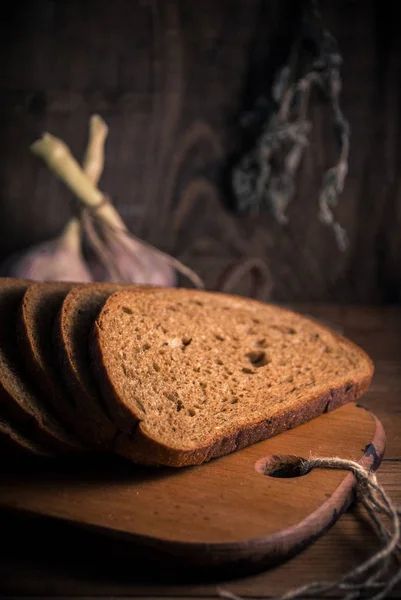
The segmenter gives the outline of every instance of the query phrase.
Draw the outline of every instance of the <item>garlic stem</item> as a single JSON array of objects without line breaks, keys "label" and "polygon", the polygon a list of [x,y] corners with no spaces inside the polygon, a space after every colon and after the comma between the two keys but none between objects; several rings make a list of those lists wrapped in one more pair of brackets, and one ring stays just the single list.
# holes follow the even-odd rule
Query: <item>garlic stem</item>
[{"label": "garlic stem", "polygon": [[31,145],[31,151],[45,162],[52,172],[57,175],[87,208],[97,208],[97,211],[108,224],[125,229],[125,225],[117,211],[110,202],[104,202],[105,197],[90,180],[81,168],[78,163],[72,155],[67,145],[56,137],[46,132],[42,137]]},{"label": "garlic stem", "polygon": [[94,207],[101,203],[103,199],[103,195],[88,179],[75,159],[74,159],[65,143],[48,133],[45,133],[42,138],[32,144],[31,149],[34,154],[42,159],[57,176],[70,188],[73,193],[89,207]]},{"label": "garlic stem", "polygon": [[81,241],[80,237],[81,231],[81,225],[80,220],[76,217],[71,217],[64,228],[61,234],[60,238],[72,251],[80,252],[81,246]]},{"label": "garlic stem", "polygon": [[103,172],[104,164],[104,149],[105,143],[108,133],[108,127],[104,120],[98,115],[94,115],[90,118],[89,127],[89,139],[83,163],[83,168],[89,180],[95,185],[97,185]]}]

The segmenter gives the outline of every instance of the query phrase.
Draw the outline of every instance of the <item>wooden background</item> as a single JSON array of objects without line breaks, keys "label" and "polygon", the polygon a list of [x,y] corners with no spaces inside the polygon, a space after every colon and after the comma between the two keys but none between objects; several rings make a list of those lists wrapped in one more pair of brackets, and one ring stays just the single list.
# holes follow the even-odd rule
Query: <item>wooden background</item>
[{"label": "wooden background", "polygon": [[0,256],[58,233],[71,212],[69,194],[28,151],[29,144],[46,129],[65,140],[78,158],[84,153],[89,115],[98,111],[110,125],[106,168],[100,186],[109,193],[134,233],[170,252],[195,268],[211,288],[216,287],[221,272],[234,260],[259,256],[268,262],[274,281],[273,299],[280,301],[317,300],[364,303],[398,302],[401,291],[400,109],[401,59],[397,4],[386,0],[325,0],[321,6],[325,23],[338,40],[343,56],[343,109],[352,126],[350,171],[336,216],[347,230],[351,242],[345,254],[338,251],[332,233],[317,220],[317,195],[323,171],[331,165],[332,135],[325,106],[316,98],[309,116],[313,123],[312,143],[305,157],[298,180],[298,192],[289,210],[290,224],[280,227],[267,213],[256,217],[236,216],[231,210],[225,182],[227,161],[238,145],[238,115],[270,84],[273,67],[283,59],[298,12],[298,0],[14,0],[3,15],[0,42]]}]

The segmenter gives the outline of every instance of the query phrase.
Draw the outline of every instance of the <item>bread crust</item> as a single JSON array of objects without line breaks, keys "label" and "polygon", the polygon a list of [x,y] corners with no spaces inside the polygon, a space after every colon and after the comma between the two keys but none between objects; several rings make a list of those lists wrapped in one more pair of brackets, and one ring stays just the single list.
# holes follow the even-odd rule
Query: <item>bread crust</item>
[{"label": "bread crust", "polygon": [[149,436],[140,422],[134,430],[132,437],[122,433],[116,438],[114,446],[115,451],[138,463],[151,466],[163,465],[173,467],[180,467],[201,464],[210,460],[236,451],[263,440],[267,439],[348,403],[356,400],[369,388],[371,377],[366,377],[365,379],[355,383],[351,390],[347,390],[347,384],[335,389],[299,408],[286,411],[272,423],[268,420],[248,425],[222,438],[217,438],[206,446],[192,450],[179,450],[168,447]]},{"label": "bread crust", "polygon": [[[51,348],[52,332],[54,321],[65,297],[75,284],[64,282],[38,282],[30,284],[24,295],[17,317],[17,326],[19,351],[24,361],[24,366],[30,377],[60,419],[68,427],[73,419],[73,407],[70,396],[64,383],[61,373],[56,371],[58,366]],[[49,313],[49,309],[46,305],[47,318],[53,318],[49,331],[37,331],[40,326],[36,321],[38,317],[38,306],[47,294],[54,296],[53,301],[59,308],[53,308],[53,315]],[[37,339],[38,333],[49,336],[50,349],[43,350],[41,341]],[[52,364],[48,365],[51,359]]]},{"label": "bread crust", "polygon": [[[106,412],[93,382],[89,390],[86,384],[86,374],[81,372],[83,365],[78,363],[75,359],[73,342],[70,338],[69,322],[80,300],[85,294],[100,291],[112,293],[118,290],[121,286],[110,284],[91,284],[89,290],[87,285],[83,284],[75,287],[69,292],[63,302],[55,321],[53,332],[53,340],[64,382],[70,394],[73,405],[71,426],[78,437],[82,440],[86,440],[97,446],[107,447],[114,438],[117,432],[117,428]],[[87,339],[81,339],[82,346],[87,343]]]},{"label": "bread crust", "polygon": [[[118,428],[114,420],[109,414],[107,406],[97,388],[97,383],[90,372],[90,366],[86,356],[81,360],[74,357],[75,348],[68,328],[69,322],[76,309],[85,311],[84,303],[79,302],[86,297],[99,293],[103,298],[96,310],[95,319],[107,298],[118,290],[133,289],[147,290],[153,286],[135,286],[126,284],[110,283],[95,283],[75,286],[67,295],[56,318],[53,333],[54,344],[64,381],[69,391],[74,405],[73,415],[71,426],[76,434],[82,441],[86,441],[104,449],[110,449],[118,432]],[[80,343],[87,349],[88,339],[80,339]],[[89,338],[92,321],[87,333]]]},{"label": "bread crust", "polygon": [[21,457],[25,457],[30,455],[43,456],[52,456],[53,454],[48,450],[38,444],[36,444],[16,431],[11,425],[3,420],[0,420],[0,449],[6,452],[8,458]]},{"label": "bread crust", "polygon": [[[155,439],[147,430],[146,423],[131,409],[125,406],[109,375],[102,345],[102,320],[118,295],[112,295],[105,305],[94,325],[90,337],[90,349],[92,370],[105,399],[120,430],[114,442],[114,450],[135,462],[148,465],[163,465],[177,467],[200,464],[213,458],[227,454],[278,434],[349,402],[355,401],[369,388],[374,370],[373,363],[366,353],[352,342],[337,333],[318,323],[319,329],[328,331],[337,339],[365,358],[366,370],[359,378],[355,378],[351,381],[347,378],[339,385],[328,389],[322,394],[305,402],[300,401],[294,406],[282,409],[282,413],[273,419],[268,419],[251,422],[242,427],[233,427],[231,432],[223,436],[216,434],[206,445],[190,450],[173,448]],[[175,290],[181,295],[192,295],[192,290]],[[280,308],[278,309],[288,315],[296,315],[291,311]],[[307,317],[302,318],[316,325],[316,321]],[[223,296],[216,292],[208,292],[209,295]],[[258,305],[266,306],[256,301],[252,301]],[[155,293],[163,293],[162,289]]]},{"label": "bread crust", "polygon": [[[5,324],[0,331],[0,416],[8,420],[12,426],[22,435],[36,444],[42,445],[46,450],[63,454],[76,453],[79,448],[75,439],[66,432],[62,428],[26,379],[23,366],[18,359],[17,342],[8,340],[10,331],[16,336],[15,327],[15,320],[21,300],[31,281],[7,278],[1,278],[0,283],[0,291],[3,301],[3,309],[11,313],[4,316]],[[9,354],[12,349],[12,356]]]}]

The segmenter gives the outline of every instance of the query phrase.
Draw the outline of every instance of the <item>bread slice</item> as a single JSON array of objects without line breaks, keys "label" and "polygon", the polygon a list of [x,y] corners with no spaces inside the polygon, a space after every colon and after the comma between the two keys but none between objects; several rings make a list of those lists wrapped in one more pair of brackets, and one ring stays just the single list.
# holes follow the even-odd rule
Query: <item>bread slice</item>
[{"label": "bread slice", "polygon": [[51,453],[43,447],[33,442],[18,432],[10,423],[3,419],[0,419],[0,452],[1,456],[0,465],[4,460],[5,458],[24,457],[29,455],[44,456],[51,456]]},{"label": "bread slice", "polygon": [[76,284],[63,282],[30,283],[25,293],[18,314],[18,334],[19,350],[24,362],[24,367],[37,389],[50,405],[59,419],[67,426],[71,426],[75,417],[75,406],[73,398],[65,386],[54,350],[52,339],[54,323],[59,312],[63,301],[68,293]]},{"label": "bread slice", "polygon": [[80,444],[63,429],[45,404],[45,399],[38,396],[31,387],[23,370],[23,366],[18,350],[16,325],[18,310],[30,282],[16,279],[1,278],[0,284],[0,417],[7,420],[20,434],[28,439],[33,443],[41,446],[50,452],[67,453],[80,451]]},{"label": "bread slice", "polygon": [[96,388],[89,366],[88,339],[91,328],[104,303],[112,293],[123,288],[123,285],[110,283],[99,283],[88,286],[79,285],[73,288],[66,296],[56,319],[54,329],[54,342],[65,384],[68,390],[74,406],[72,425],[77,436],[82,439],[103,447],[109,447],[117,432],[116,425],[110,417]]},{"label": "bread slice", "polygon": [[372,362],[362,350],[349,341],[319,324],[293,312],[247,299],[222,294],[180,289],[165,289],[143,292],[119,291],[108,299],[95,323],[91,337],[92,370],[98,381],[109,410],[118,426],[125,434],[116,438],[115,450],[140,463],[179,466],[199,464],[274,435],[357,398],[368,388],[373,372]]}]

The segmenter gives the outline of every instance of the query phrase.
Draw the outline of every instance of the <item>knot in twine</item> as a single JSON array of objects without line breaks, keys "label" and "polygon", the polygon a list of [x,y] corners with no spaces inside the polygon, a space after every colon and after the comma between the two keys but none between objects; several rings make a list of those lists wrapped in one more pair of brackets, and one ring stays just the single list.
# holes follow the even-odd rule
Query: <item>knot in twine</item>
[{"label": "knot in twine", "polygon": [[[334,457],[332,458],[313,458],[303,461],[301,468],[301,474],[305,474],[315,468],[347,470],[353,474],[356,480],[355,488],[357,499],[365,508],[369,517],[373,523],[382,546],[380,550],[368,559],[342,576],[336,581],[329,581],[315,582],[299,587],[271,600],[290,600],[302,598],[315,597],[321,598],[329,592],[338,592],[343,600],[354,600],[360,598],[372,600],[383,600],[401,580],[401,528],[400,524],[401,508],[394,505],[378,481],[374,473],[364,468],[357,462]],[[228,600],[243,600],[238,596],[226,590],[219,590],[219,596]],[[396,569],[390,573],[390,569],[396,562]]]}]

